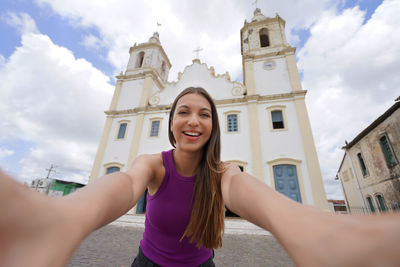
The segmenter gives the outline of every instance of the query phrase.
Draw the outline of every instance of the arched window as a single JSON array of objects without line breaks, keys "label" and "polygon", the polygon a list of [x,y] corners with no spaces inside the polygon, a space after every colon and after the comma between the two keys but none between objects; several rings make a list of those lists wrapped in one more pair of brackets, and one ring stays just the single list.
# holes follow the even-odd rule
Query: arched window
[{"label": "arched window", "polygon": [[226,111],[228,112],[224,112],[225,116],[225,132],[228,133],[239,133],[240,129],[240,119],[239,114],[240,116],[240,111]]},{"label": "arched window", "polygon": [[127,125],[127,123],[121,123],[119,129],[117,138],[119,139],[123,139],[125,136],[126,129]]},{"label": "arched window", "polygon": [[139,53],[136,60],[136,64],[135,67],[138,68],[142,67],[144,57],[145,53],[143,51]]},{"label": "arched window", "polygon": [[120,167],[112,166],[113,167],[108,167],[106,171],[106,174],[115,173],[113,172],[118,172],[120,171]]},{"label": "arched window", "polygon": [[110,162],[106,164],[104,164],[104,175],[112,173],[121,171],[121,170],[123,167],[125,165],[118,162]]},{"label": "arched window", "polygon": [[375,212],[375,208],[373,202],[372,203],[372,198],[369,196],[366,197],[369,207],[370,211],[373,213]]},{"label": "arched window", "polygon": [[260,43],[260,47],[266,47],[270,46],[269,36],[268,33],[268,29],[264,28],[263,28],[259,31]]},{"label": "arched window", "polygon": [[285,131],[288,129],[286,116],[285,109],[286,107],[283,105],[276,105],[274,106],[267,107],[267,109],[269,114],[270,124],[270,129],[273,131]]},{"label": "arched window", "polygon": [[276,111],[272,111],[271,114],[272,119],[273,129],[282,129],[284,128],[284,124],[283,115],[281,110],[274,110]]},{"label": "arched window", "polygon": [[358,153],[357,155],[359,162],[362,172],[363,176],[367,176],[368,174],[366,166],[363,158],[361,153]]},{"label": "arched window", "polygon": [[158,137],[160,136],[160,132],[161,126],[162,118],[158,117],[154,118],[151,118],[150,121],[149,137]]},{"label": "arched window", "polygon": [[378,207],[381,212],[386,212],[387,210],[387,209],[383,196],[381,194],[377,194],[376,196],[376,200],[378,204]]},{"label": "arched window", "polygon": [[379,140],[380,145],[386,161],[387,165],[389,168],[395,165],[396,165],[397,161],[392,149],[390,142],[386,135],[383,135]]},{"label": "arched window", "polygon": [[128,127],[130,122],[129,120],[120,120],[122,121],[118,121],[117,130],[115,139],[119,141],[122,141],[126,139]]}]

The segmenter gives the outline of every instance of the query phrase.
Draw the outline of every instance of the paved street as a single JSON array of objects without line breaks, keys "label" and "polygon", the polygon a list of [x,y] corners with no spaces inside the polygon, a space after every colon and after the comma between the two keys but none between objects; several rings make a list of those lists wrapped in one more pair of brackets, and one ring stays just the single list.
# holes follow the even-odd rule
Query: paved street
[{"label": "paved street", "polygon": [[[125,216],[118,221],[92,233],[81,245],[77,250],[67,265],[68,267],[77,266],[81,267],[92,266],[129,267],[135,256],[144,230],[143,225],[144,217],[129,216]],[[214,260],[217,266],[294,266],[288,255],[273,237],[267,232],[242,220],[234,219],[230,219],[226,221],[226,233],[223,239],[223,247],[217,250]]]}]

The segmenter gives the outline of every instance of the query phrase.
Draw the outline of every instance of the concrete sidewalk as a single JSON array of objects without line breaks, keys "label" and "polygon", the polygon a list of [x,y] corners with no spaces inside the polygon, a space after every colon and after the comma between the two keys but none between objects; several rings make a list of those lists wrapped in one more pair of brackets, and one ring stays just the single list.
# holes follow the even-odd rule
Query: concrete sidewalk
[{"label": "concrete sidewalk", "polygon": [[[269,235],[271,234],[267,231],[247,221],[240,218],[230,217],[225,219],[225,234],[236,234],[257,235]],[[144,228],[145,215],[124,215],[117,220],[109,224],[112,225],[118,226],[131,227]]]}]

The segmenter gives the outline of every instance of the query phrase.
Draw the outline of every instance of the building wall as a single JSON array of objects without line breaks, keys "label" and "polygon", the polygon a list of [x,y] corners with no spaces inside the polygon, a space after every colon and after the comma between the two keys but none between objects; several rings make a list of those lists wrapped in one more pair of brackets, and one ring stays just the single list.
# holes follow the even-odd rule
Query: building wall
[{"label": "building wall", "polygon": [[[386,205],[389,210],[396,209],[400,204],[400,166],[399,162],[400,152],[400,109],[397,109],[393,114],[372,130],[353,146],[348,150],[353,163],[355,172],[360,184],[361,190],[364,200],[370,195],[376,210],[378,206],[376,195],[380,193],[383,197]],[[397,162],[394,166],[388,166],[380,145],[379,140],[385,134],[389,140]],[[361,153],[367,169],[367,175],[363,175],[360,162],[357,156],[358,153]],[[346,192],[347,195],[351,195],[355,192]]]},{"label": "building wall", "polygon": [[[284,57],[268,57],[268,60],[264,59],[256,60],[254,62],[254,70],[256,93],[263,95],[274,94],[290,93],[292,90],[290,83],[287,65],[286,61]],[[271,68],[265,68],[264,65],[265,61],[273,62],[275,66]]]},{"label": "building wall", "polygon": [[338,173],[340,180],[342,184],[343,191],[345,192],[346,201],[349,208],[350,213],[364,213],[365,209],[364,199],[360,191],[359,187],[355,178],[354,171],[349,156],[345,154],[341,167]]}]

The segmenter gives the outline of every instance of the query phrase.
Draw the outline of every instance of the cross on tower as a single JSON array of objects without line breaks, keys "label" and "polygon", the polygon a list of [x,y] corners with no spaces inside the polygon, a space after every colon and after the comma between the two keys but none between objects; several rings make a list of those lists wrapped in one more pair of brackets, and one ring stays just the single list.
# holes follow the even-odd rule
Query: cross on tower
[{"label": "cross on tower", "polygon": [[258,0],[256,0],[252,3],[254,6],[254,3],[257,9],[258,7]]},{"label": "cross on tower", "polygon": [[195,50],[192,51],[196,53],[196,59],[199,59],[199,52],[203,50],[203,49],[198,46]]}]

